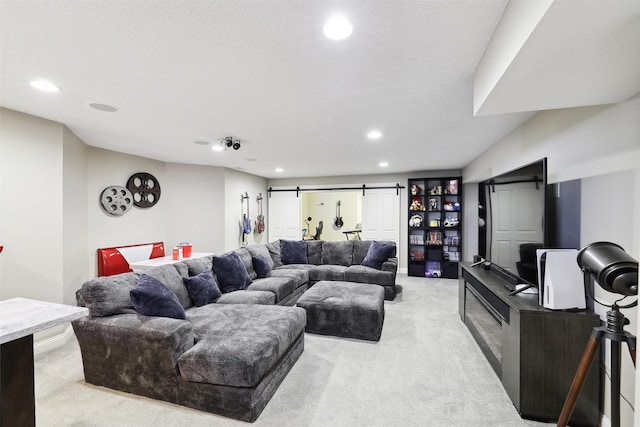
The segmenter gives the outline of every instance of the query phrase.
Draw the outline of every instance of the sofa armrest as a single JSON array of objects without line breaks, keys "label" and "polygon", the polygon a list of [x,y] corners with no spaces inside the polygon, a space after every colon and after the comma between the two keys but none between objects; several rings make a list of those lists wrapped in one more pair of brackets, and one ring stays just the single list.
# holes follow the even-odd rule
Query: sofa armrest
[{"label": "sofa armrest", "polygon": [[381,271],[387,271],[391,272],[395,275],[397,273],[398,263],[398,259],[397,257],[393,257],[386,260],[382,265]]},{"label": "sofa armrest", "polygon": [[170,401],[174,401],[177,392],[178,358],[195,344],[193,326],[190,321],[163,317],[150,317],[137,314],[122,314],[97,318],[87,317],[73,321],[72,325],[80,346],[83,362],[86,382]]}]

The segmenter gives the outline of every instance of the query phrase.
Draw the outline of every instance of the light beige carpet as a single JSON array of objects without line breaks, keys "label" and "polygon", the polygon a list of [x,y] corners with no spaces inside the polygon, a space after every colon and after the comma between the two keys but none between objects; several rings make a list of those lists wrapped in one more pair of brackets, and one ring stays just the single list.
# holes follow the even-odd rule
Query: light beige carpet
[{"label": "light beige carpet", "polygon": [[[397,279],[403,291],[394,302],[385,301],[386,316],[381,340],[376,343],[306,334],[304,352],[254,425],[259,426],[474,426],[539,426],[548,425],[521,419],[492,370],[458,315],[457,280],[412,278],[400,274]],[[171,404],[90,385],[84,382],[79,347],[74,339],[63,347],[38,356],[36,360],[36,403],[37,423],[38,427],[83,426],[240,426],[249,424]]]}]

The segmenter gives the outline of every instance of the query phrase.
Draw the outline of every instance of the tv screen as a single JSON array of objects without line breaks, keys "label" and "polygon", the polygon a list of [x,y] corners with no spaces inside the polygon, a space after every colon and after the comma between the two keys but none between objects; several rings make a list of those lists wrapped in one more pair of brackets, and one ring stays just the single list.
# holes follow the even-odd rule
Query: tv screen
[{"label": "tv screen", "polygon": [[546,168],[546,158],[533,163],[491,178],[479,184],[479,255],[510,273],[534,284],[537,284],[536,261],[536,248],[548,247],[547,207],[548,192]]}]

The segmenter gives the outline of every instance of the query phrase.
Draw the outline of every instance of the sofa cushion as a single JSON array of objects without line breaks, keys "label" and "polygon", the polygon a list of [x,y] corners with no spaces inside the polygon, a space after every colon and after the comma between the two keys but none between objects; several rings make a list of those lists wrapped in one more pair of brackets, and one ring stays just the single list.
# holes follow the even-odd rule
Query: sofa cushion
[{"label": "sofa cushion", "polygon": [[261,244],[246,245],[246,249],[250,252],[252,256],[263,256],[269,264],[270,268],[272,269],[276,266],[271,256],[271,254],[267,245]]},{"label": "sofa cushion", "polygon": [[280,243],[280,252],[281,260],[284,265],[291,264],[308,264],[307,251],[307,243],[304,241],[282,240],[281,238]]},{"label": "sofa cushion", "polygon": [[220,290],[224,293],[245,289],[252,281],[249,276],[245,267],[239,255],[235,252],[231,252],[223,255],[213,257],[213,270],[217,278]]},{"label": "sofa cushion", "polygon": [[199,274],[191,277],[183,278],[183,280],[192,299],[195,306],[201,306],[209,303],[221,296],[221,292],[216,281],[211,271],[210,270],[206,270]]},{"label": "sofa cushion", "polygon": [[194,332],[199,340],[196,345],[184,353],[178,361],[180,375],[188,381],[237,387],[254,387],[280,359],[303,331],[306,324],[306,314],[303,309],[296,307],[269,306],[261,305],[214,304],[191,309],[187,314],[188,318],[194,325]]},{"label": "sofa cushion", "polygon": [[265,245],[267,248],[274,263],[274,268],[283,265],[281,260],[280,251],[280,244],[278,240],[276,240]]},{"label": "sofa cushion", "polygon": [[185,284],[182,278],[187,277],[187,269],[185,264],[177,263],[181,265],[170,264],[159,266],[146,271],[144,273],[156,279],[172,291],[177,296],[180,303],[184,309],[194,306]]},{"label": "sofa cushion", "polygon": [[242,290],[224,294],[214,302],[218,304],[252,304],[275,305],[275,294],[269,291],[247,290]]},{"label": "sofa cushion", "polygon": [[246,269],[247,273],[251,280],[257,279],[257,275],[254,269],[251,253],[244,247],[234,250],[240,257]]},{"label": "sofa cushion", "polygon": [[307,253],[308,263],[311,264],[318,265],[322,264],[322,251],[323,241],[319,240],[312,240],[306,241],[307,247]]},{"label": "sofa cushion", "polygon": [[387,271],[383,271],[370,267],[359,265],[352,265],[345,270],[345,281],[351,282],[376,284],[382,286],[394,286],[395,280],[395,276],[393,272]]},{"label": "sofa cushion", "polygon": [[271,271],[269,277],[286,277],[290,278],[294,280],[294,285],[296,289],[308,283],[309,281],[309,276],[308,269],[296,268],[287,268],[290,266],[286,266]]},{"label": "sofa cushion", "polygon": [[309,271],[309,277],[310,281],[314,282],[323,280],[334,281],[345,281],[345,273],[348,267],[340,265],[320,265],[315,268]]},{"label": "sofa cushion", "polygon": [[208,256],[206,257],[185,259],[177,264],[182,264],[186,265],[188,270],[187,274],[190,278],[190,276],[195,276],[201,273],[206,270],[212,270],[212,256]]},{"label": "sofa cushion", "polygon": [[352,265],[360,265],[366,256],[372,241],[370,240],[353,240],[353,254]]},{"label": "sofa cushion", "polygon": [[157,279],[146,274],[142,274],[138,283],[130,292],[131,301],[135,309],[141,314],[148,316],[170,317],[180,319],[186,319],[185,311],[175,294]]},{"label": "sofa cushion", "polygon": [[247,288],[250,290],[269,291],[275,294],[276,297],[275,302],[277,303],[285,298],[295,290],[295,280],[289,277],[267,277],[269,278],[257,279]]},{"label": "sofa cushion", "polygon": [[374,268],[380,270],[384,262],[389,258],[395,254],[395,245],[374,240],[371,244],[369,248],[367,256],[364,259],[361,264],[365,266]]},{"label": "sofa cushion", "polygon": [[109,276],[97,277],[84,283],[80,292],[85,305],[89,310],[90,317],[100,317],[118,314],[136,313],[130,298],[130,292],[136,285],[140,277],[139,273],[131,272]]},{"label": "sofa cushion", "polygon": [[353,250],[353,241],[324,241],[322,248],[322,264],[327,265],[329,264],[336,265],[348,266],[352,264]]}]

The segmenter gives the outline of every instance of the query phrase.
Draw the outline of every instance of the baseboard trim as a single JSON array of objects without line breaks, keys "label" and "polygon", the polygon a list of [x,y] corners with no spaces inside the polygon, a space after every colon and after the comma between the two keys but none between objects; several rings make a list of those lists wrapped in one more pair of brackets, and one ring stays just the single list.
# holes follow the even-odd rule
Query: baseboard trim
[{"label": "baseboard trim", "polygon": [[46,339],[38,342],[34,343],[34,355],[42,354],[60,347],[64,345],[72,338],[74,333],[71,325],[69,324],[63,333]]}]

